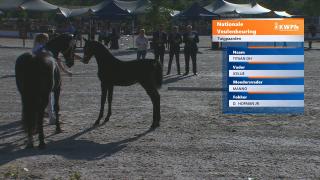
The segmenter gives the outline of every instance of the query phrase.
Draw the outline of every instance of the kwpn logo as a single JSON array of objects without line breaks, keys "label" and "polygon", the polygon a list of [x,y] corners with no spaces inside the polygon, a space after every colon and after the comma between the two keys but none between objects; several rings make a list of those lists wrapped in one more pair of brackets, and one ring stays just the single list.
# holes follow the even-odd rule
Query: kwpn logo
[{"label": "kwpn logo", "polygon": [[275,22],[275,24],[274,29],[278,31],[299,31],[300,29],[299,25],[295,24],[280,24],[277,22]]}]

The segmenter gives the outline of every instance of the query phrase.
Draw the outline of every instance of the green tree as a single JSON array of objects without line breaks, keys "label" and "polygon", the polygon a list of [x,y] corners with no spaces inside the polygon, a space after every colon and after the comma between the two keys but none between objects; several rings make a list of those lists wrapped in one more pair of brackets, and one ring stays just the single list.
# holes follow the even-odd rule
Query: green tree
[{"label": "green tree", "polygon": [[304,13],[305,15],[314,16],[319,16],[320,14],[319,8],[320,6],[320,1],[318,0],[306,0],[306,2],[305,2],[303,7]]},{"label": "green tree", "polygon": [[156,27],[160,25],[161,24],[166,25],[164,26],[168,25],[171,11],[168,7],[169,7],[169,3],[168,0],[151,0],[151,7],[146,11],[148,11],[146,17],[148,18],[146,18],[148,25],[151,25],[152,27]]}]

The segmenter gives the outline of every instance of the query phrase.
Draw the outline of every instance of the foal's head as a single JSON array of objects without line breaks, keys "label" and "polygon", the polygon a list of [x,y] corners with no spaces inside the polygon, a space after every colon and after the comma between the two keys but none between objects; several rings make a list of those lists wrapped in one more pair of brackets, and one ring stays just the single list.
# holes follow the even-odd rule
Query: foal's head
[{"label": "foal's head", "polygon": [[49,41],[46,46],[47,46],[48,50],[50,50],[53,54],[54,57],[57,58],[60,51],[63,55],[65,60],[65,63],[69,68],[73,66],[74,64],[74,60],[76,44],[75,38],[70,34],[62,34],[58,36]]},{"label": "foal's head", "polygon": [[85,43],[83,50],[84,55],[83,56],[82,62],[85,64],[88,64],[90,60],[94,54],[94,50],[95,46],[94,45],[94,41],[89,41],[91,40],[84,39]]}]

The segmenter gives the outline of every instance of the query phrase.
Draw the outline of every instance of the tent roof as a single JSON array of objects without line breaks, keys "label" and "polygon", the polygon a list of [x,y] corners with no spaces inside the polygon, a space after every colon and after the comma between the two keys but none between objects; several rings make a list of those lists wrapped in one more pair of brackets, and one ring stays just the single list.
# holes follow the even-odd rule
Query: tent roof
[{"label": "tent roof", "polygon": [[174,17],[180,18],[193,19],[195,19],[201,17],[214,17],[218,16],[218,15],[207,10],[199,5],[200,4],[196,2],[189,7],[189,8],[181,12]]},{"label": "tent roof", "polygon": [[91,12],[90,8],[85,8],[71,9],[63,8],[59,8],[61,12],[64,16],[68,18],[70,17],[81,16],[87,14]]},{"label": "tent roof", "polygon": [[22,4],[20,6],[23,10],[38,11],[48,11],[57,10],[59,7],[55,5],[49,3],[43,0],[30,0],[26,1]]},{"label": "tent roof", "polygon": [[34,11],[48,11],[57,10],[59,7],[55,5],[49,3],[43,0],[3,0],[1,1],[0,2],[0,9],[3,10],[14,10],[18,9]]},{"label": "tent roof", "polygon": [[285,11],[273,11],[275,15],[276,14],[277,16],[286,17],[292,17],[294,16],[290,14]]},{"label": "tent roof", "polygon": [[236,9],[236,12],[240,14],[261,14],[270,12],[271,10],[264,7],[258,4],[255,4],[254,6],[239,8]]},{"label": "tent roof", "polygon": [[1,0],[0,3],[0,9],[3,10],[11,10],[18,9],[20,5],[26,1],[27,0]]},{"label": "tent roof", "polygon": [[233,13],[246,14],[258,14],[267,13],[271,11],[271,10],[264,7],[253,1],[252,0],[252,5],[251,3],[245,4],[237,4],[228,2],[224,0],[219,0],[217,1],[212,3],[204,7],[208,10],[217,14]]},{"label": "tent roof", "polygon": [[221,1],[224,3],[223,6],[220,7],[214,11],[215,13],[219,14],[228,13],[241,10],[243,9],[247,9],[251,8],[251,4],[236,4],[228,2],[224,0]]},{"label": "tent roof", "polygon": [[91,7],[90,10],[91,8],[93,12],[97,11],[112,2],[113,3],[120,8],[124,10],[126,10],[130,12],[131,13],[135,14],[144,13],[145,11],[151,4],[148,0],[141,0],[131,1],[113,0],[106,0],[96,5]]},{"label": "tent roof", "polygon": [[[84,15],[89,14],[95,14],[98,16],[107,16],[112,17],[113,11],[117,13],[113,15],[116,16],[126,16],[130,15],[127,13],[136,14],[141,14],[147,11],[145,10],[150,6],[150,2],[147,0],[126,1],[118,0],[105,0],[98,4],[93,6],[89,7],[74,9],[60,8],[60,9],[62,13],[65,17],[71,17]],[[102,13],[103,10],[106,13]]]},{"label": "tent roof", "polygon": [[131,15],[128,10],[124,9],[118,5],[115,1],[109,1],[101,3],[100,2],[99,6],[94,7],[96,8],[91,9],[96,16],[102,18],[110,18],[114,19],[119,18],[124,18],[130,16],[132,16]]}]

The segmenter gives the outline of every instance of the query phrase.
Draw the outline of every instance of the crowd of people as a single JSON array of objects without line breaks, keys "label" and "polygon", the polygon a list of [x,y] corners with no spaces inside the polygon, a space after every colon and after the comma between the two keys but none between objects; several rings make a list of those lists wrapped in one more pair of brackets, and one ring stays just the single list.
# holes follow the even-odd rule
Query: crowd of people
[{"label": "crowd of people", "polygon": [[[183,42],[184,44],[185,68],[185,72],[183,75],[189,75],[189,64],[191,58],[193,70],[193,74],[197,76],[197,56],[198,48],[197,43],[199,43],[199,37],[197,33],[192,30],[192,26],[188,25],[185,33],[179,33],[179,26],[174,26],[169,33],[165,32],[163,25],[160,25],[157,31],[153,33],[152,38],[151,47],[153,50],[155,59],[160,61],[163,68],[166,46],[169,51],[169,57],[167,75],[171,74],[171,68],[173,59],[175,56],[177,70],[177,74],[181,76],[180,63],[180,46]],[[145,34],[145,30],[141,28],[139,35],[136,39],[135,43],[137,47],[137,59],[141,60],[145,59],[147,53],[148,45],[148,39]]]}]

